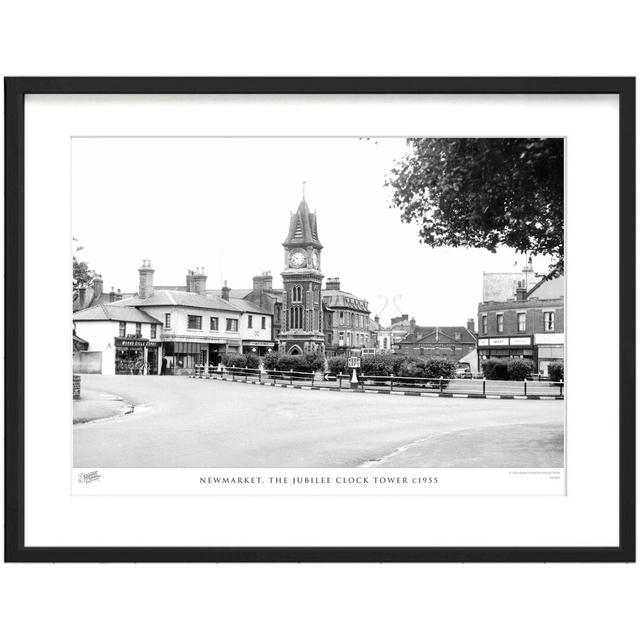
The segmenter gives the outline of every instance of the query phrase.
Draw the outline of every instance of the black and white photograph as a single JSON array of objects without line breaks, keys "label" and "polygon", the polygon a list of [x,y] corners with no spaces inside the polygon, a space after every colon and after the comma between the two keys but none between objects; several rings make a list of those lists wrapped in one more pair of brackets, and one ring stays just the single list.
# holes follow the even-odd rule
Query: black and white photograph
[{"label": "black and white photograph", "polygon": [[565,466],[565,276],[565,139],[561,137],[212,137],[78,136],[71,139],[71,228],[73,364],[73,466],[79,469],[146,468],[255,469],[540,469],[562,471]]}]

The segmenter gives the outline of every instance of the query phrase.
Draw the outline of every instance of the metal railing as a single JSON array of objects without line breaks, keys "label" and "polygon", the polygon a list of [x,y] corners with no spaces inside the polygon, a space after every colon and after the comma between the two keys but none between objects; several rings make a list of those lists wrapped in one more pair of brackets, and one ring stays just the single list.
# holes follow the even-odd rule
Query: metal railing
[{"label": "metal railing", "polygon": [[[556,382],[527,379],[520,381],[489,380],[482,378],[428,378],[420,377],[364,375],[360,373],[357,377],[357,387],[362,390],[380,388],[384,388],[390,391],[408,391],[486,396],[499,395],[524,396],[556,396],[563,397],[565,381]],[[349,388],[352,375],[342,373],[336,374],[324,373],[319,381],[315,373],[290,370],[262,369],[245,367],[209,366],[207,371],[206,365],[196,365],[196,377],[221,378],[228,376],[233,380],[240,379],[255,379],[259,382],[268,381],[283,381],[290,384],[297,383],[320,387]]]}]

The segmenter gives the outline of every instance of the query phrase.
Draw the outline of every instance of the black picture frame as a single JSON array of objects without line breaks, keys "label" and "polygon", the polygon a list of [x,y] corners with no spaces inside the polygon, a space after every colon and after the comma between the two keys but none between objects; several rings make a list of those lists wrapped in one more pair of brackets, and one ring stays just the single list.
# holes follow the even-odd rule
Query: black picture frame
[{"label": "black picture frame", "polygon": [[[5,561],[12,562],[629,562],[635,561],[635,143],[635,77],[251,77],[25,77],[5,80]],[[26,94],[572,94],[616,94],[619,98],[620,280],[620,336],[625,338],[624,350],[618,345],[620,358],[619,485],[619,545],[610,547],[217,547],[26,547],[24,539],[24,338],[24,167],[25,149],[24,108]]]}]

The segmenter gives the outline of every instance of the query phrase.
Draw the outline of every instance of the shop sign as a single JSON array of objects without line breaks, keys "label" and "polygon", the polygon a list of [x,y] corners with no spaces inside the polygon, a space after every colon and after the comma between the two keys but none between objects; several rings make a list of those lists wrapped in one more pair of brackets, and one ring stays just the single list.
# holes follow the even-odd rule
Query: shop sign
[{"label": "shop sign", "polygon": [[259,346],[272,347],[276,344],[274,342],[264,341],[243,341],[243,345],[246,346]]},{"label": "shop sign", "polygon": [[489,346],[489,339],[485,338],[482,338],[478,340],[478,346]]},{"label": "shop sign", "polygon": [[513,346],[523,345],[527,345],[527,346],[531,344],[531,337],[519,337],[515,338],[511,338],[509,343]]},{"label": "shop sign", "polygon": [[490,346],[508,346],[509,344],[509,339],[507,338],[491,338],[489,341]]},{"label": "shop sign", "polygon": [[128,338],[115,338],[115,347],[142,348],[148,346],[148,339]]}]

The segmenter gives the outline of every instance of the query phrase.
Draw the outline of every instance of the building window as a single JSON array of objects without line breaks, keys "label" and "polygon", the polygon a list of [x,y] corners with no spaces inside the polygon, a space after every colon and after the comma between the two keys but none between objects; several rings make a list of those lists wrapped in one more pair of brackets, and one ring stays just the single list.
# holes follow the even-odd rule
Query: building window
[{"label": "building window", "polygon": [[262,316],[261,321],[261,329],[266,329],[266,317],[264,316]]},{"label": "building window", "polygon": [[522,312],[517,314],[517,328],[518,332],[525,332],[526,330],[526,312]]},{"label": "building window", "polygon": [[481,316],[481,328],[482,334],[486,335],[488,330],[487,321],[487,315],[485,314]]},{"label": "building window", "polygon": [[233,332],[237,332],[238,330],[238,321],[237,319],[227,318],[226,323],[226,331]]},{"label": "building window", "polygon": [[503,333],[504,331],[504,318],[503,314],[496,314],[496,327],[497,333]]},{"label": "building window", "polygon": [[554,331],[555,317],[555,311],[545,311],[543,314],[544,331],[550,331],[550,332]]},{"label": "building window", "polygon": [[188,329],[202,330],[202,316],[192,315],[188,315],[188,323],[187,325]]},{"label": "building window", "polygon": [[157,335],[157,327],[155,324],[151,324],[150,329],[150,338],[152,339],[156,339]]},{"label": "building window", "polygon": [[210,331],[218,331],[219,329],[219,318],[217,317],[210,317]]},{"label": "building window", "polygon": [[126,322],[119,322],[119,337],[123,338],[124,337],[126,336]]},{"label": "building window", "polygon": [[301,306],[295,306],[290,308],[290,328],[295,329],[302,328],[303,322],[303,310]]},{"label": "building window", "polygon": [[248,328],[253,328],[253,317],[252,315],[248,315]]},{"label": "building window", "polygon": [[135,332],[137,336],[141,336],[142,332],[142,324],[140,323],[136,323],[135,326]]},{"label": "building window", "polygon": [[339,344],[341,347],[344,343],[344,332],[339,332],[338,337],[339,335]]},{"label": "building window", "polygon": [[165,320],[164,325],[165,329],[170,329],[171,327],[171,313],[165,313]]},{"label": "building window", "polygon": [[302,290],[301,286],[294,286],[292,289],[292,302],[301,302],[302,298]]},{"label": "building window", "polygon": [[344,313],[345,312],[341,311],[339,313],[339,319],[340,323],[343,323],[344,319]]}]

